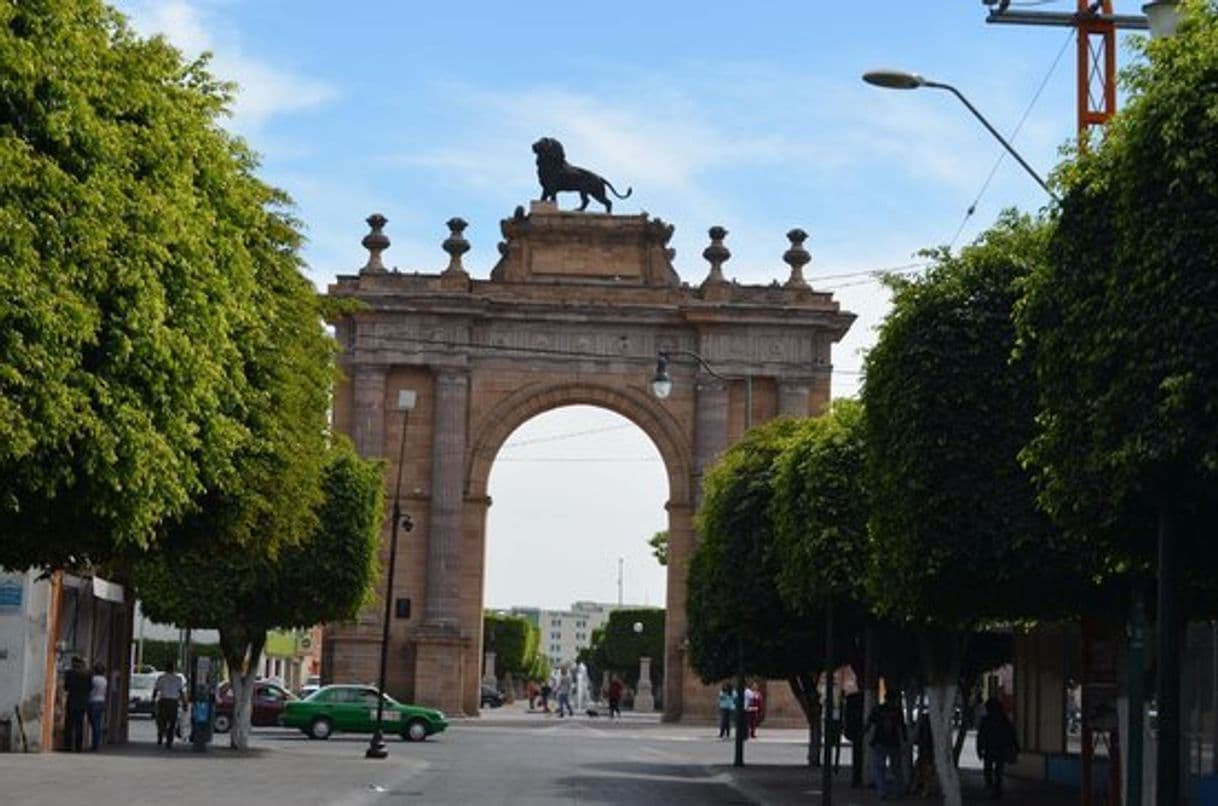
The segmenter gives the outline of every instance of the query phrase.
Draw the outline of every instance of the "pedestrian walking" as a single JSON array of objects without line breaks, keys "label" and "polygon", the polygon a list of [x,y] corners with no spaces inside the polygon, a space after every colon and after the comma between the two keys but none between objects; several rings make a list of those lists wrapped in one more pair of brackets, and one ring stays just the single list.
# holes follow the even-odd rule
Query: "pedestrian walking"
[{"label": "pedestrian walking", "polygon": [[170,660],[166,670],[160,674],[154,684],[153,697],[157,728],[157,744],[161,745],[163,741],[167,749],[171,749],[177,728],[179,705],[185,705],[185,688],[183,679],[174,672],[174,663]]},{"label": "pedestrian walking", "polygon": [[74,752],[81,752],[83,748],[85,718],[87,714],[90,694],[92,685],[91,676],[86,669],[82,658],[76,656],[71,659],[69,670],[65,673],[64,686],[66,694],[66,716],[64,726],[64,749]]},{"label": "pedestrian walking", "polygon": [[571,704],[571,696],[573,685],[572,677],[565,668],[563,669],[558,682],[558,713],[560,718],[565,715],[574,716],[574,711]]},{"label": "pedestrian walking", "polygon": [[763,697],[758,685],[755,681],[749,684],[745,691],[745,707],[748,719],[749,737],[756,738],[756,730],[761,720]]},{"label": "pedestrian walking", "polygon": [[550,711],[549,703],[553,690],[549,680],[545,680],[540,687],[540,706],[542,711],[548,714]]},{"label": "pedestrian walking", "polygon": [[1017,761],[1019,748],[1013,725],[1007,717],[1000,701],[992,696],[985,704],[986,715],[982,718],[977,734],[976,745],[977,754],[983,762],[983,769],[986,786],[994,800],[1002,797],[1004,765]]},{"label": "pedestrian walking", "polygon": [[91,687],[88,700],[88,712],[91,735],[91,750],[95,752],[99,749],[103,732],[103,718],[106,710],[107,692],[108,685],[104,666],[100,663],[95,663],[91,679]]},{"label": "pedestrian walking", "polygon": [[731,726],[732,716],[735,710],[735,694],[729,683],[724,683],[718,694],[719,724],[719,739],[729,739],[731,734]]},{"label": "pedestrian walking", "polygon": [[621,718],[620,704],[624,690],[624,686],[621,680],[616,675],[612,675],[609,685],[607,696],[609,708],[609,716],[612,720],[616,714],[617,718]]},{"label": "pedestrian walking", "polygon": [[891,693],[885,702],[874,707],[868,718],[867,731],[870,735],[869,742],[871,753],[873,775],[877,791],[881,800],[887,799],[890,791],[887,780],[887,768],[891,766],[894,784],[891,791],[898,796],[904,792],[904,783],[900,756],[902,747],[907,738],[906,728],[902,714],[893,701],[894,697]]}]

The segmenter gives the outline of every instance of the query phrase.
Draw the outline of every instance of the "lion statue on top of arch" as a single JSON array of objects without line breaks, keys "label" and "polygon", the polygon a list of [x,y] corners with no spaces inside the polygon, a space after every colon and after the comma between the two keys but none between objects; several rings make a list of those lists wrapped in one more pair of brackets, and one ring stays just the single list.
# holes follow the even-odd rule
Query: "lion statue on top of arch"
[{"label": "lion statue on top of arch", "polygon": [[544,136],[533,144],[532,149],[537,156],[536,160],[539,182],[542,189],[541,200],[557,202],[557,193],[569,191],[579,193],[581,199],[580,212],[587,208],[590,196],[604,205],[606,213],[612,213],[612,203],[607,194],[606,189],[619,199],[626,199],[632,194],[632,188],[628,187],[624,195],[619,193],[610,182],[597,174],[583,168],[572,165],[566,161],[564,148],[558,140]]}]

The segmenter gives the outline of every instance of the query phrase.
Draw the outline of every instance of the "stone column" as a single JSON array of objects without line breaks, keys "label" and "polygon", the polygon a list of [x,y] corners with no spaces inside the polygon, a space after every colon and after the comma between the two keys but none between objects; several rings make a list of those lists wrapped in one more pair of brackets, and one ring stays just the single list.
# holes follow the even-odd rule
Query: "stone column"
[{"label": "stone column", "polygon": [[484,670],[483,683],[497,689],[498,685],[496,674],[496,652],[492,650],[484,652]]},{"label": "stone column", "polygon": [[446,368],[438,370],[436,378],[433,434],[432,483],[428,536],[426,591],[424,618],[428,626],[441,626],[454,630],[458,629],[460,609],[459,587],[461,554],[460,549],[464,467],[469,378],[464,371]]},{"label": "stone column", "polygon": [[[685,609],[688,569],[694,545],[694,537],[692,525],[693,512],[689,504],[670,502],[666,506],[668,514],[669,549],[667,573],[667,602],[664,679],[664,721],[671,722],[682,720],[688,713],[696,718],[703,715],[699,707],[704,701],[713,703],[713,699],[704,695],[704,689],[697,676],[686,667],[686,648],[687,618]],[[694,692],[687,697],[685,686],[694,686]],[[708,720],[712,715],[709,705],[703,709]]]},{"label": "stone column", "polygon": [[778,383],[779,415],[804,418],[810,414],[811,381],[802,380],[783,380]]},{"label": "stone column", "polygon": [[650,671],[651,661],[650,657],[641,657],[639,677],[634,698],[634,711],[642,713],[652,713],[655,709],[655,705],[650,677]]},{"label": "stone column", "polygon": [[727,447],[728,437],[728,410],[729,396],[726,382],[701,373],[697,378],[695,422],[695,476],[693,490],[695,510],[701,499],[703,475]]},{"label": "stone column", "polygon": [[385,412],[384,408],[387,367],[380,365],[356,365],[353,370],[352,384],[353,388],[353,400],[351,430],[357,451],[362,456],[368,458],[384,457]]}]

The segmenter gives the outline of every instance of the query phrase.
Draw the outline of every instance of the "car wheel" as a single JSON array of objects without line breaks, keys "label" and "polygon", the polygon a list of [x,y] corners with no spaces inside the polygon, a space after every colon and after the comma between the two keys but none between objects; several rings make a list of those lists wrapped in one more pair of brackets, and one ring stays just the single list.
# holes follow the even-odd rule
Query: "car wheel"
[{"label": "car wheel", "polygon": [[331,722],[328,718],[320,717],[315,719],[311,722],[308,730],[308,734],[310,738],[318,740],[325,740],[329,738],[334,730]]},{"label": "car wheel", "polygon": [[412,742],[418,742],[422,741],[427,737],[428,733],[427,727],[424,721],[420,719],[415,719],[408,724],[402,738]]},{"label": "car wheel", "polygon": [[232,722],[230,714],[217,714],[215,717],[213,727],[215,732],[221,734],[227,733],[230,731]]}]

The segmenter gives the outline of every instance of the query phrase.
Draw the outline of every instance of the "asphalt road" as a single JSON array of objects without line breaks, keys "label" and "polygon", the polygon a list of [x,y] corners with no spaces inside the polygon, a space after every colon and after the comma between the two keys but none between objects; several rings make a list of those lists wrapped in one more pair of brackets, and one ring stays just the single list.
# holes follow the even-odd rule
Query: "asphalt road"
[{"label": "asphalt road", "polygon": [[[423,743],[407,743],[397,738],[389,740],[389,758],[378,762],[364,759],[367,737],[338,735],[325,742],[307,740],[301,733],[278,729],[255,729],[252,752],[241,756],[226,748],[223,736],[208,753],[200,754],[183,745],[168,751],[155,745],[155,733],[149,720],[134,721],[131,745],[95,754],[0,755],[0,804],[63,806],[119,803],[181,806],[269,802],[350,806],[395,806],[399,804],[630,804],[756,804],[733,786],[730,774],[731,744],[715,739],[715,728],[658,725],[653,721],[614,722],[580,717],[561,721],[540,715],[517,714],[507,720],[465,720]],[[805,752],[801,731],[766,731],[747,746],[750,764],[799,765]]]}]

